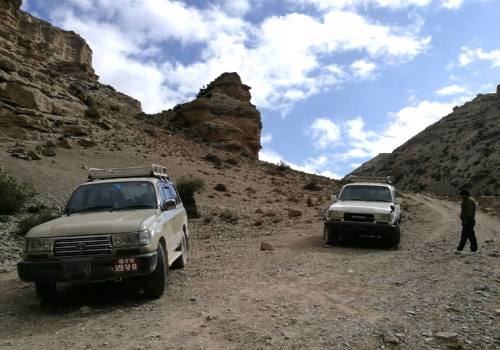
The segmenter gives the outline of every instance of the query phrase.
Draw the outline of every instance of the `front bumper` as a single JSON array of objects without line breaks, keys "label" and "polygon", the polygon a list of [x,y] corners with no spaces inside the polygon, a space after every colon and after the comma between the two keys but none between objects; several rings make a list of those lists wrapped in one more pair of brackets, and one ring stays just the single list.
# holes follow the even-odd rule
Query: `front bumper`
[{"label": "front bumper", "polygon": [[361,236],[382,237],[386,237],[391,236],[397,233],[398,229],[397,225],[393,225],[384,223],[369,223],[361,222],[339,221],[328,220],[324,223],[330,231],[337,233],[341,235],[350,236]]},{"label": "front bumper", "polygon": [[[69,258],[54,259],[35,261],[23,261],[17,264],[17,268],[20,279],[27,282],[66,282],[85,281],[94,282],[145,275],[152,273],[156,267],[158,257],[155,251],[150,253],[126,257],[107,256],[105,257],[91,256],[87,257]],[[133,258],[137,264],[137,271],[127,271],[115,272],[114,268],[118,259]]]}]

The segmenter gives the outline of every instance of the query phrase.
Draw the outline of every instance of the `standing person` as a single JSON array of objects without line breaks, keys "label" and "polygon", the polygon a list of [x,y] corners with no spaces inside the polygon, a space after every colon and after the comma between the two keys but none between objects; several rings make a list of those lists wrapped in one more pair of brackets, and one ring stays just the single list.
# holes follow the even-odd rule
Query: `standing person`
[{"label": "standing person", "polygon": [[460,194],[462,198],[460,218],[462,222],[462,226],[461,239],[457,249],[456,254],[460,254],[464,248],[467,240],[471,241],[470,242],[470,248],[471,252],[476,252],[478,248],[474,230],[476,210],[477,206],[475,201],[468,190],[462,190]]}]

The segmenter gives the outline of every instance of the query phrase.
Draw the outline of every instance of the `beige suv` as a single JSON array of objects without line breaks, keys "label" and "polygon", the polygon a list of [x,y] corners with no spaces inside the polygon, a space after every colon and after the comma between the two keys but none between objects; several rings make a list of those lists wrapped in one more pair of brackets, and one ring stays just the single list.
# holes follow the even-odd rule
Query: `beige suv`
[{"label": "beige suv", "polygon": [[175,186],[169,179],[164,167],[154,165],[150,167],[119,168],[111,169],[90,169],[88,182],[81,185],[75,189],[60,217],[32,228],[27,234],[23,261],[18,264],[18,274],[22,280],[35,283],[37,295],[42,299],[48,301],[55,301],[57,297],[57,284],[63,282],[119,280],[133,278],[139,280],[146,297],[159,298],[164,293],[169,267],[182,268],[186,265],[188,250],[188,240],[187,215]]}]

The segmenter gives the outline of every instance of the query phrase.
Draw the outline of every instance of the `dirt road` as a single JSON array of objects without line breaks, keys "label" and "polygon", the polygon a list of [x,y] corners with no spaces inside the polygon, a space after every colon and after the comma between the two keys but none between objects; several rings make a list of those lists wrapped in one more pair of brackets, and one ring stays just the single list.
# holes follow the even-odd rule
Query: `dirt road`
[{"label": "dirt road", "polygon": [[[188,268],[182,271],[171,271],[168,292],[161,300],[150,301],[128,295],[122,284],[102,284],[67,290],[58,305],[49,307],[40,304],[31,285],[20,282],[14,272],[0,274],[0,348],[17,349],[92,349],[96,348],[127,349],[362,349],[390,348],[405,349],[500,349],[499,246],[500,220],[479,213],[477,229],[481,251],[475,255],[457,256],[453,254],[458,240],[457,204],[416,195],[407,195],[405,199],[406,210],[402,227],[403,235],[401,249],[385,249],[370,241],[350,243],[334,247],[324,247],[321,239],[322,225],[320,221],[308,224],[299,220],[283,224],[280,231],[266,237],[241,238],[224,241],[205,238],[202,222],[193,222],[191,228],[193,236],[192,249]],[[259,251],[262,240],[274,245],[275,252]]]}]

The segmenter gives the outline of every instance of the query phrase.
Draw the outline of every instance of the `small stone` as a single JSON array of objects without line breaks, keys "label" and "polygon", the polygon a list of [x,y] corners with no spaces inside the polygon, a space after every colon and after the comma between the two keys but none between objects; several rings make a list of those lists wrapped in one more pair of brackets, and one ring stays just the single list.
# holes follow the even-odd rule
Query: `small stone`
[{"label": "small stone", "polygon": [[221,192],[225,192],[227,191],[227,187],[223,184],[219,184],[221,183],[217,184],[214,188],[215,191]]},{"label": "small stone", "polygon": [[399,339],[391,334],[384,334],[384,343],[387,344],[391,344],[396,345],[400,343]]},{"label": "small stone", "polygon": [[11,153],[11,156],[19,159],[30,161],[31,159],[27,154],[23,153]]},{"label": "small stone", "polygon": [[80,307],[79,312],[84,313],[82,314],[87,314],[91,313],[92,309],[88,306],[86,305],[82,305],[84,306]]},{"label": "small stone", "polygon": [[97,144],[95,141],[89,138],[85,137],[81,138],[79,138],[77,142],[78,142],[78,144],[85,148],[88,148],[96,146]]},{"label": "small stone", "polygon": [[288,213],[288,217],[291,218],[299,217],[303,215],[302,211],[298,209],[290,208],[287,209]]},{"label": "small stone", "polygon": [[452,340],[456,340],[458,336],[458,334],[454,332],[438,332],[434,334],[434,337],[438,338],[438,339],[450,341]]},{"label": "small stone", "polygon": [[67,149],[71,149],[72,147],[71,143],[70,142],[67,138],[61,137],[58,142],[58,146]]},{"label": "small stone", "polygon": [[41,156],[36,151],[30,150],[27,155],[32,159],[30,160],[41,160]]},{"label": "small stone", "polygon": [[56,156],[56,153],[54,148],[44,148],[41,150],[41,154],[47,157],[52,157]]},{"label": "small stone", "polygon": [[259,219],[255,220],[252,224],[254,226],[262,226],[263,224],[263,220]]},{"label": "small stone", "polygon": [[265,242],[263,242],[262,241],[260,250],[263,251],[274,251],[274,247],[270,244]]}]

